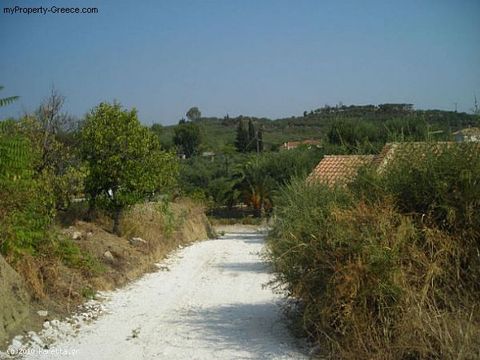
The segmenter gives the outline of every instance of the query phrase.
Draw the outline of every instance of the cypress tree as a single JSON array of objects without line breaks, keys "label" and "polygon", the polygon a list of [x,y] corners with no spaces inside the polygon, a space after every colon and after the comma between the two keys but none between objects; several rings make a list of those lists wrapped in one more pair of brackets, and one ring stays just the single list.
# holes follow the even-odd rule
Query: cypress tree
[{"label": "cypress tree", "polygon": [[245,152],[249,150],[247,149],[249,140],[248,137],[248,132],[244,125],[243,121],[240,120],[237,128],[235,144],[236,149],[240,152]]},{"label": "cypress tree", "polygon": [[257,152],[263,152],[263,132],[261,128],[258,131],[257,148]]},{"label": "cypress tree", "polygon": [[248,140],[247,151],[256,151],[257,149],[256,138],[256,134],[255,127],[252,120],[250,119],[249,118],[248,125]]}]

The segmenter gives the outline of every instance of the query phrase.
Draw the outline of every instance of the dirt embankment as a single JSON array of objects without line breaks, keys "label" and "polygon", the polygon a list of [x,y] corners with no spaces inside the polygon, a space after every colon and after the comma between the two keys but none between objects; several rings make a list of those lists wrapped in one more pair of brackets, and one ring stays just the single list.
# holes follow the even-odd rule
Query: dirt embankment
[{"label": "dirt embankment", "polygon": [[64,316],[74,310],[76,306],[93,297],[98,290],[109,290],[119,287],[149,271],[154,269],[154,264],[164,257],[171,251],[179,246],[198,240],[206,239],[214,235],[202,207],[186,200],[167,205],[160,203],[149,203],[136,206],[124,216],[122,221],[123,237],[112,235],[110,219],[100,216],[93,222],[77,221],[78,215],[69,219],[67,225],[59,228],[58,232],[72,244],[72,262],[61,261],[53,256],[26,257],[14,265],[15,270],[0,256],[0,321],[0,349],[5,348],[9,339],[23,331],[40,328],[44,321]]},{"label": "dirt embankment", "polygon": [[9,334],[20,330],[22,324],[29,318],[30,312],[29,304],[30,302],[30,298],[25,285],[20,277],[10,266],[0,254],[0,284],[1,288],[0,299],[0,310],[1,308],[0,319],[1,323],[0,328],[0,342],[3,343],[8,340]]}]

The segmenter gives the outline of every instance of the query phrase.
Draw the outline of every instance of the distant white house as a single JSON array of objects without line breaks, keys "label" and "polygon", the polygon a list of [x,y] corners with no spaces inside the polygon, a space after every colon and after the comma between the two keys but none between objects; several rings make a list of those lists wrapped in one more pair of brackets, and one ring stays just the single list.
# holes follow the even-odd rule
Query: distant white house
[{"label": "distant white house", "polygon": [[455,136],[455,141],[460,142],[480,142],[480,128],[476,127],[472,127],[470,128],[466,128],[458,131],[452,134]]},{"label": "distant white house", "polygon": [[283,145],[282,149],[287,150],[295,149],[296,148],[303,145],[308,147],[309,149],[313,147],[319,147],[321,144],[321,142],[317,140],[304,140],[300,141],[293,141],[285,142]]},{"label": "distant white house", "polygon": [[216,154],[214,153],[216,152],[209,151],[206,151],[202,152],[201,156],[204,157],[208,158],[213,161]]}]

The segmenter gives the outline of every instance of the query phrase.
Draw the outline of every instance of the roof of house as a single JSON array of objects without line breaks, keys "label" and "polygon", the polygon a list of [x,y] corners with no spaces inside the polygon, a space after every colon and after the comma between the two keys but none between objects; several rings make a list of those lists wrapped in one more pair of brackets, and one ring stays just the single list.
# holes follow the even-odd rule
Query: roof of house
[{"label": "roof of house", "polygon": [[347,183],[355,177],[360,167],[362,166],[371,164],[375,159],[376,155],[326,155],[319,163],[307,178],[307,182],[316,181],[328,184],[328,185],[343,184]]}]

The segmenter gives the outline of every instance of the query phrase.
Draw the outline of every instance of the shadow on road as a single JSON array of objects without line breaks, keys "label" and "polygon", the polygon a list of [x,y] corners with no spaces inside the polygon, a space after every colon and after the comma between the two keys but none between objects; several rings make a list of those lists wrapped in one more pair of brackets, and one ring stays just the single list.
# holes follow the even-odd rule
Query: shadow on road
[{"label": "shadow on road", "polygon": [[[256,359],[268,359],[283,358],[297,348],[296,344],[292,343],[291,336],[285,326],[283,317],[277,303],[258,303],[254,304],[233,304],[203,309],[185,314],[180,321],[190,327],[192,334],[201,334],[202,338],[214,343],[219,352],[235,350]],[[292,358],[300,358],[294,355],[301,355],[295,351]]]},{"label": "shadow on road", "polygon": [[240,262],[238,263],[222,263],[217,265],[216,267],[221,270],[236,272],[245,272],[266,273],[271,273],[271,268],[268,264],[261,262]]},{"label": "shadow on road", "polygon": [[241,240],[248,244],[260,244],[264,243],[264,241],[265,235],[257,232],[254,232],[250,233],[228,233],[216,239],[222,241]]}]

